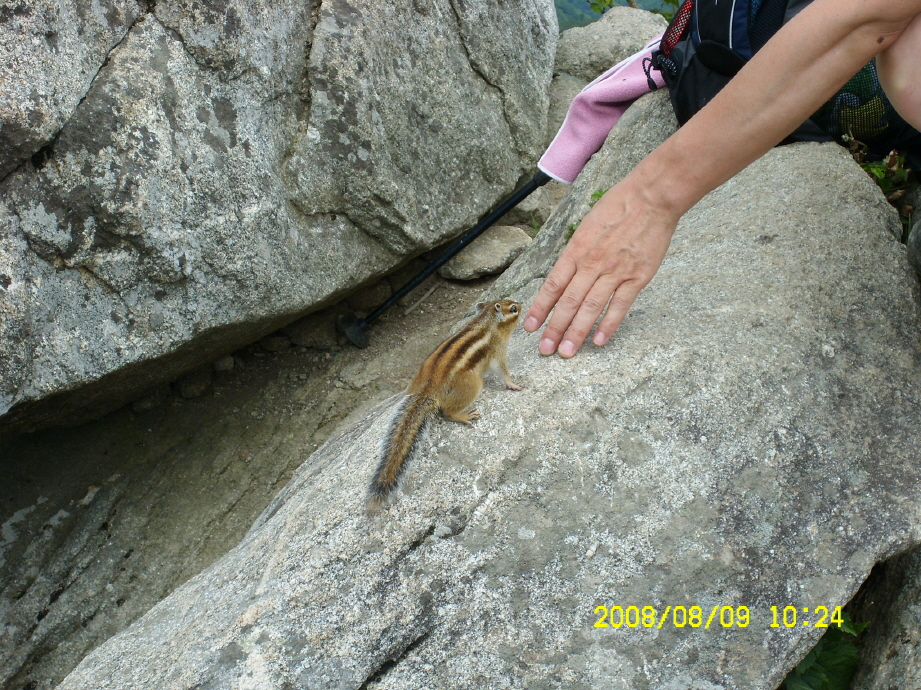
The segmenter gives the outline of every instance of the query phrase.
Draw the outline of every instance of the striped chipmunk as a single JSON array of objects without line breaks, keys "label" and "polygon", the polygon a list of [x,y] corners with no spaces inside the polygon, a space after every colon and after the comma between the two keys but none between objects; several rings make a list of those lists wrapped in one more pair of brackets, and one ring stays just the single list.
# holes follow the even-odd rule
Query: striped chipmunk
[{"label": "striped chipmunk", "polygon": [[511,390],[522,390],[512,380],[507,363],[507,344],[519,318],[521,304],[510,300],[476,304],[477,315],[458,332],[443,343],[427,358],[407,390],[405,400],[395,415],[382,449],[380,462],[369,488],[367,503],[368,512],[372,513],[388,503],[397,490],[407,462],[415,451],[418,438],[436,412],[440,411],[447,419],[473,427],[472,421],[479,418],[479,414],[470,407],[483,388],[483,375],[489,367],[495,365],[500,372],[506,387]]}]

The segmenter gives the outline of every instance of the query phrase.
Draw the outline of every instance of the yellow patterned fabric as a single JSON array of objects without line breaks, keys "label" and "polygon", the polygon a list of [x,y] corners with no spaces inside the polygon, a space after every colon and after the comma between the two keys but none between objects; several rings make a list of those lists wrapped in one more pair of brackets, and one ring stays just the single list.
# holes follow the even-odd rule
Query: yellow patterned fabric
[{"label": "yellow patterned fabric", "polygon": [[832,136],[839,139],[849,137],[867,145],[871,153],[882,156],[895,148],[908,152],[921,152],[921,135],[904,121],[888,100],[878,80],[875,61],[871,61],[856,75],[831,99],[810,118]]}]

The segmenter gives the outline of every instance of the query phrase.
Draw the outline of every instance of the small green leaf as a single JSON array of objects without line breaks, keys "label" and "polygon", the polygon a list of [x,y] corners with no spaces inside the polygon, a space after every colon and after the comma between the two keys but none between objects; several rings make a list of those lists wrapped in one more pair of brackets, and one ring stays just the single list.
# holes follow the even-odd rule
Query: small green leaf
[{"label": "small green leaf", "polygon": [[594,192],[591,195],[589,203],[590,206],[594,206],[597,201],[601,199],[608,190],[609,189],[599,189]]},{"label": "small green leaf", "polygon": [[785,682],[785,690],[816,690],[815,686],[809,684],[806,680],[796,676],[788,676]]},{"label": "small green leaf", "polygon": [[906,160],[904,154],[893,152],[883,161],[868,162],[864,160],[867,154],[868,147],[857,140],[846,136],[846,142],[855,160],[878,185],[892,205],[899,209],[899,218],[902,224],[902,239],[906,242],[911,226],[911,218],[909,213],[902,211],[905,205],[900,199],[919,186],[918,175],[911,169],[906,167]]},{"label": "small green leaf", "polygon": [[533,210],[530,214],[530,225],[534,232],[534,237],[538,234],[542,226],[540,222],[537,217],[536,213]]},{"label": "small green leaf", "polygon": [[849,641],[830,642],[824,645],[822,655],[814,668],[825,679],[828,690],[847,690],[860,660],[859,654],[853,642]]},{"label": "small green leaf", "polygon": [[815,663],[818,657],[819,652],[822,646],[822,639],[819,642],[800,663],[795,669],[795,673],[799,675],[806,673]]},{"label": "small green leaf", "polygon": [[830,627],[816,645],[795,669],[789,673],[784,682],[784,690],[847,690],[860,660],[858,652],[853,639],[866,628],[867,623],[855,624],[847,613],[843,613],[840,619],[840,624]]},{"label": "small green leaf", "polygon": [[855,623],[848,613],[844,612],[842,619],[842,623],[836,628],[841,631],[855,637],[861,633],[869,624],[869,622],[860,623],[860,624]]}]

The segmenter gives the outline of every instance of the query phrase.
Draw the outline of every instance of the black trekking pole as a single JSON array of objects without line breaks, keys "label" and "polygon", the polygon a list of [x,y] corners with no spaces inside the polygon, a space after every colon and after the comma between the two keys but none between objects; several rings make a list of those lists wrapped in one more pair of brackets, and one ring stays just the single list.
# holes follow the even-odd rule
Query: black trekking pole
[{"label": "black trekking pole", "polygon": [[387,310],[463,249],[509,211],[538,188],[544,185],[552,178],[539,170],[528,182],[503,201],[475,226],[466,232],[440,256],[420,272],[388,299],[364,319],[352,313],[341,314],[337,319],[337,327],[352,343],[361,348],[367,347],[369,343],[368,327]]}]

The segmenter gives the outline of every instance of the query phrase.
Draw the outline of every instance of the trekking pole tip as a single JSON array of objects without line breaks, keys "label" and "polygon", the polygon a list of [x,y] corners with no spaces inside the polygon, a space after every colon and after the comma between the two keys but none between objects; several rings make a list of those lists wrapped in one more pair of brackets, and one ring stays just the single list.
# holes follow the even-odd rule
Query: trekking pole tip
[{"label": "trekking pole tip", "polygon": [[368,324],[362,319],[351,313],[345,313],[338,316],[336,320],[337,330],[349,339],[353,344],[362,349],[368,347],[370,340],[367,331]]}]

